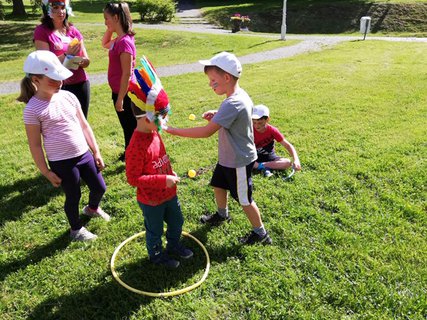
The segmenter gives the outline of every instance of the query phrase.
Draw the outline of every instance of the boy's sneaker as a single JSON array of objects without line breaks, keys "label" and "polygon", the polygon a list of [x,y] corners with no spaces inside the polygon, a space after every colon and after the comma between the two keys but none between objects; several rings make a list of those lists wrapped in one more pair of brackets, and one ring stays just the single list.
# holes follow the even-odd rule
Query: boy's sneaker
[{"label": "boy's sneaker", "polygon": [[156,252],[154,255],[150,256],[149,260],[153,263],[157,265],[161,265],[172,269],[177,268],[180,264],[180,262],[169,257],[167,253],[161,252]]},{"label": "boy's sneaker", "polygon": [[201,223],[205,224],[209,224],[213,226],[218,226],[222,224],[224,222],[229,222],[231,221],[231,217],[230,216],[226,217],[223,217],[218,214],[218,212],[213,213],[215,214],[207,215],[202,215],[200,219]]},{"label": "boy's sneaker", "polygon": [[89,206],[85,206],[82,211],[83,214],[88,216],[91,217],[100,217],[106,221],[110,221],[110,216],[106,213],[99,207],[95,210],[91,209]]},{"label": "boy's sneaker", "polygon": [[171,254],[176,255],[184,259],[188,259],[192,257],[193,257],[193,252],[189,249],[184,246],[180,243],[179,243],[173,247],[167,247],[166,250],[168,254]]},{"label": "boy's sneaker", "polygon": [[274,175],[273,174],[269,169],[264,169],[263,171],[263,175],[268,178]]},{"label": "boy's sneaker", "polygon": [[84,227],[80,228],[82,229],[76,230],[71,230],[70,233],[70,237],[71,237],[73,241],[88,241],[95,240],[97,237],[98,236],[94,234],[89,231]]},{"label": "boy's sneaker", "polygon": [[239,242],[243,244],[251,245],[257,243],[268,244],[272,244],[272,240],[268,234],[267,232],[264,236],[264,237],[259,236],[258,234],[253,231],[252,231],[243,237],[239,238]]}]

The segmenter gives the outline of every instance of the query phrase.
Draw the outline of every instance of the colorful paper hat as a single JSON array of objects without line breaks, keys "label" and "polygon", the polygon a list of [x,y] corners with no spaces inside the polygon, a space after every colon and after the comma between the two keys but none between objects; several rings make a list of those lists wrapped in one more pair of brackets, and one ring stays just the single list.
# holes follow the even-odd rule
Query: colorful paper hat
[{"label": "colorful paper hat", "polygon": [[149,60],[144,56],[140,59],[141,65],[139,69],[135,67],[134,71],[136,82],[132,80],[129,82],[128,95],[134,104],[139,108],[147,113],[147,117],[152,121],[158,119],[158,115],[163,116],[169,113],[170,109],[169,99],[163,87],[155,69]]}]

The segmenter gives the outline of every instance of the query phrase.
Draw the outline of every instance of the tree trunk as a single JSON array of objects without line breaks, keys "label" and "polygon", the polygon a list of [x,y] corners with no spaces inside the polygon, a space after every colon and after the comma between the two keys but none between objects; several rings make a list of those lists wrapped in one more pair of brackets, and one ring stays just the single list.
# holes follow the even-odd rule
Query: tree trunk
[{"label": "tree trunk", "polygon": [[13,0],[13,8],[12,15],[15,16],[25,16],[26,14],[25,8],[24,5],[23,0]]}]

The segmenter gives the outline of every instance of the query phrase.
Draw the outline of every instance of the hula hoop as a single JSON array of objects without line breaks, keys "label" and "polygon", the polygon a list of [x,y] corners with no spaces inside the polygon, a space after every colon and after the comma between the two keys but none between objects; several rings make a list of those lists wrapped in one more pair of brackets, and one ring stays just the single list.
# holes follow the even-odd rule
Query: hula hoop
[{"label": "hula hoop", "polygon": [[111,264],[111,271],[116,281],[124,287],[129,290],[135,293],[148,296],[155,297],[168,297],[177,295],[185,293],[201,285],[206,279],[209,272],[210,266],[210,258],[208,253],[206,249],[202,243],[196,238],[190,234],[183,231],[182,234],[183,235],[190,238],[196,242],[200,246],[204,252],[206,257],[206,266],[205,271],[201,279],[196,283],[185,288],[169,292],[160,292],[160,293],[144,291],[134,288],[130,286],[121,280],[115,269],[115,263],[116,257],[118,253],[124,245],[138,237],[145,235],[145,230],[128,238],[119,245],[115,250],[112,256],[110,264]]},{"label": "hula hoop", "polygon": [[295,173],[296,171],[294,166],[292,163],[292,169],[291,173],[287,176],[282,176],[282,179],[285,181],[290,180]]}]

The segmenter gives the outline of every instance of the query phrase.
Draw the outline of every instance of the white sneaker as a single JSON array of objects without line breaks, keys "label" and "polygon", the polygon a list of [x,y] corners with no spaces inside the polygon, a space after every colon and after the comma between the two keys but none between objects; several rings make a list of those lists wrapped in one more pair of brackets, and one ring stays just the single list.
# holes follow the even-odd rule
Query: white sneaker
[{"label": "white sneaker", "polygon": [[269,178],[269,177],[273,176],[273,174],[269,169],[265,169],[263,173],[265,177]]},{"label": "white sneaker", "polygon": [[73,241],[88,241],[95,240],[97,237],[98,236],[94,234],[89,231],[84,227],[80,228],[82,229],[76,230],[71,230],[70,233],[70,237],[71,237]]},{"label": "white sneaker", "polygon": [[82,211],[83,214],[88,216],[91,217],[100,217],[106,221],[110,221],[110,216],[106,213],[99,207],[98,207],[96,211],[93,210],[88,207],[90,206],[85,206]]}]

